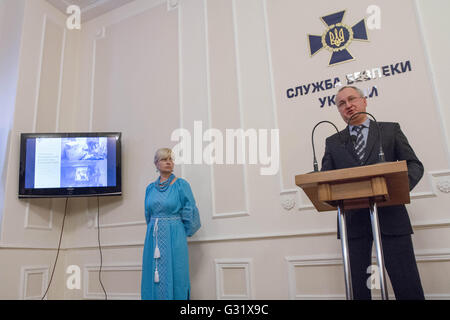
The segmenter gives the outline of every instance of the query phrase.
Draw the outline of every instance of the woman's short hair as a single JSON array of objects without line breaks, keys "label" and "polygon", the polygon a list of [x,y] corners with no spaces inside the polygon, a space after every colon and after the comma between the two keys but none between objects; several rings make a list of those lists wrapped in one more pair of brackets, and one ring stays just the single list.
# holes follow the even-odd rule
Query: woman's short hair
[{"label": "woman's short hair", "polygon": [[169,148],[160,148],[155,152],[154,161],[155,167],[160,160],[164,160],[170,158],[174,159],[173,158],[172,154],[172,150]]}]

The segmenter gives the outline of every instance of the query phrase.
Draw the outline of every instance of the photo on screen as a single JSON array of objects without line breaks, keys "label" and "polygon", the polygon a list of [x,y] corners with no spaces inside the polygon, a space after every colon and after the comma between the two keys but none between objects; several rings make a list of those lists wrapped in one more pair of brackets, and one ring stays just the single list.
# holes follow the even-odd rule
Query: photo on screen
[{"label": "photo on screen", "polygon": [[61,187],[100,187],[107,186],[108,170],[107,147],[107,137],[88,137],[90,138],[79,137],[75,138],[65,138],[61,139]]}]

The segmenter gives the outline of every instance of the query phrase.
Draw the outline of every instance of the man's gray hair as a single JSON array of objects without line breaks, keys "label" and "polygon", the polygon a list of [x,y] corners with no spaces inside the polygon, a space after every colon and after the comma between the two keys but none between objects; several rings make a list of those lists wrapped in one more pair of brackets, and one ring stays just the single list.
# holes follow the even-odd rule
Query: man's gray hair
[{"label": "man's gray hair", "polygon": [[360,96],[361,97],[366,97],[362,90],[357,87],[353,86],[346,85],[348,86],[344,86],[339,89],[336,95],[339,93],[343,90],[349,88],[356,90]]}]

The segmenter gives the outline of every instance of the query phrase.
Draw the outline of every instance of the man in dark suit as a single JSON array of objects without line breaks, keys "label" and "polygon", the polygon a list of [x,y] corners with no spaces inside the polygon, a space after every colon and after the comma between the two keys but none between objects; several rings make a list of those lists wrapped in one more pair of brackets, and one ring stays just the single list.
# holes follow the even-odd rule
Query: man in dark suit
[{"label": "man in dark suit", "polygon": [[[397,205],[378,208],[379,221],[385,264],[397,300],[404,299],[425,299],[416,262],[411,237],[413,231],[405,205]],[[366,114],[360,114],[352,118],[350,125],[346,129],[327,138],[325,152],[322,162],[322,171],[347,168],[378,163],[379,145],[380,141],[375,122],[369,120]],[[357,209],[355,210],[346,210],[345,215],[347,228],[350,264],[354,299],[371,299],[371,292],[367,284],[368,275],[367,271],[371,263],[371,256],[373,240],[369,209]],[[409,144],[398,123],[378,122],[381,130],[382,144],[386,161],[395,161],[406,160],[407,164],[410,190],[417,184],[423,175],[423,166]],[[366,112],[367,100],[360,89],[350,86],[340,88],[336,96],[336,104],[341,116],[346,123],[356,112]]]}]

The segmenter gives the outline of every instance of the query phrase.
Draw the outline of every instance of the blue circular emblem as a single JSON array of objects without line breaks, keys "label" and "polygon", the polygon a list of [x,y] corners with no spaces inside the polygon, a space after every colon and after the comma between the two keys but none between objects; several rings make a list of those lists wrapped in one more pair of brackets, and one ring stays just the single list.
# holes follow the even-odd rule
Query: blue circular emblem
[{"label": "blue circular emblem", "polygon": [[351,28],[341,23],[329,26],[322,36],[322,43],[324,47],[330,51],[337,52],[346,49],[349,45],[353,39],[353,32]]}]

